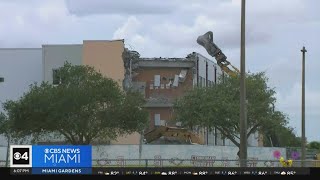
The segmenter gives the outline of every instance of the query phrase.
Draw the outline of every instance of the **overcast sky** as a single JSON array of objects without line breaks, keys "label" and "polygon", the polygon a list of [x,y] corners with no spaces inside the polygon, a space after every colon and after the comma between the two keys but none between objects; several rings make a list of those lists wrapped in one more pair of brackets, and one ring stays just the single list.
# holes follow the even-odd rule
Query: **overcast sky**
[{"label": "overcast sky", "polygon": [[[63,44],[80,43],[84,40],[101,39],[107,40],[124,38],[127,47],[138,51],[144,57],[183,57],[192,52],[198,52],[211,59],[204,49],[196,44],[196,38],[208,31],[213,31],[214,40],[227,56],[229,61],[238,67],[240,63],[240,0],[127,0],[37,0],[0,0],[0,48],[15,47],[41,47],[41,44]],[[320,141],[320,82],[319,78],[320,70],[320,15],[319,10],[320,0],[247,0],[246,13],[246,69],[251,72],[266,71],[270,80],[269,85],[276,88],[278,101],[275,107],[286,113],[290,119],[290,126],[294,127],[297,135],[301,136],[301,49],[303,45],[307,48],[306,61],[306,133],[308,141],[315,140]]]}]

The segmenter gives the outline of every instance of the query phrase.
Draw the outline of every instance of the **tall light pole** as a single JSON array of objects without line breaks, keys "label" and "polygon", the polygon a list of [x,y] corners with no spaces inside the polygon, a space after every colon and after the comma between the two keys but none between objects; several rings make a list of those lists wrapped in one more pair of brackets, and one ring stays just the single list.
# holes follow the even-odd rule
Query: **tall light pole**
[{"label": "tall light pole", "polygon": [[240,67],[240,155],[240,166],[242,167],[246,167],[247,165],[247,161],[246,163],[247,157],[247,129],[246,108],[246,97],[245,76],[245,27],[245,0],[242,0],[241,7],[241,49],[240,62],[241,60]]},{"label": "tall light pole", "polygon": [[301,159],[302,161],[301,164],[303,168],[305,164],[304,160],[305,162],[306,146],[305,128],[305,54],[307,51],[303,45],[302,51],[301,49],[302,55],[302,114],[302,124],[301,129],[302,127],[302,137],[301,144],[302,152]]}]

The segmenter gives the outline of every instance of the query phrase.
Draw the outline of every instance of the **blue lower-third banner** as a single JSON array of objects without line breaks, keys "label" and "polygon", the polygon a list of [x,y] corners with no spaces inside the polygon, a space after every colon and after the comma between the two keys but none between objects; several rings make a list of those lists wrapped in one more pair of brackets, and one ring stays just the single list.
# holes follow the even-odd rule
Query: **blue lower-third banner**
[{"label": "blue lower-third banner", "polygon": [[32,145],[32,174],[91,174],[92,169],[92,146],[88,145]]}]

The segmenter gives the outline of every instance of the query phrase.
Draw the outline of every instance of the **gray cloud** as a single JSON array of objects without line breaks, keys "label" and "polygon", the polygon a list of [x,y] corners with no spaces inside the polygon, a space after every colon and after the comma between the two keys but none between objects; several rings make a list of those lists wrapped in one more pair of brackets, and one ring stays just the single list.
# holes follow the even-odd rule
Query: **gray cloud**
[{"label": "gray cloud", "polygon": [[100,14],[165,14],[173,12],[176,4],[172,0],[165,3],[161,0],[154,0],[150,1],[142,0],[119,0],[115,1],[89,0],[91,1],[85,0],[66,0],[67,7],[70,13],[81,16],[85,15]]},{"label": "gray cloud", "polygon": [[[288,114],[290,119],[289,124],[296,129],[297,135],[301,135],[301,81],[297,81],[293,83],[292,87],[286,89],[286,91],[282,91],[282,93],[278,92],[277,97],[278,102],[277,103],[277,107],[281,110]],[[320,104],[318,103],[320,100],[320,95],[319,91],[309,88],[313,84],[306,84],[306,97],[305,101],[306,105],[306,131],[308,139],[313,140],[320,139],[320,135],[313,132],[318,132],[318,119],[320,115]]]},{"label": "gray cloud", "polygon": [[[120,24],[123,17],[119,15],[105,15],[86,17],[78,17],[69,13],[66,7],[64,0],[46,1],[33,0],[30,3],[14,1],[0,2],[0,47],[41,47],[42,44],[81,43],[85,39],[111,39],[112,33]],[[16,9],[13,14],[12,9]]]},{"label": "gray cloud", "polygon": [[[196,48],[199,46],[196,42],[197,37],[209,31],[213,31],[214,35],[214,42],[222,49],[231,49],[240,47],[240,24],[237,22],[225,22],[222,20],[217,21],[206,16],[200,15],[193,18],[193,22],[188,24],[183,24],[179,22],[169,21],[164,21],[159,23],[152,26],[144,26],[144,23],[137,18],[134,25],[131,20],[131,26],[128,26],[128,22],[125,23],[121,29],[125,28],[128,32],[122,32],[122,37],[132,37],[136,35],[134,34],[139,34],[143,36],[148,36],[152,37],[155,41],[165,47],[179,47],[179,49],[188,48]],[[256,44],[260,44],[268,42],[271,38],[270,34],[256,29],[248,25],[246,34],[248,47]],[[140,28],[137,28],[138,24],[140,24]],[[119,34],[119,31],[116,32]]]}]

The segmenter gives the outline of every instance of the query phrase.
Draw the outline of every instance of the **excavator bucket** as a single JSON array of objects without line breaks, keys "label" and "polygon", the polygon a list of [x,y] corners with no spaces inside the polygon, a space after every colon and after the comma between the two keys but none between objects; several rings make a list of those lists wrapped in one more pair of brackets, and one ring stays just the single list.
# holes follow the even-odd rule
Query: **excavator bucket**
[{"label": "excavator bucket", "polygon": [[149,143],[160,138],[161,137],[173,138],[179,140],[185,141],[190,143],[191,144],[204,144],[203,138],[199,138],[201,137],[195,133],[194,133],[189,130],[182,128],[173,127],[159,126],[161,127],[157,127],[143,135],[147,143]]},{"label": "excavator bucket", "polygon": [[[231,65],[229,61],[227,61],[227,57],[226,56],[221,50],[213,41],[213,35],[212,31],[208,31],[208,32],[202,35],[198,36],[197,41],[197,43],[205,48],[208,53],[208,54],[216,59],[217,63],[221,68],[221,69],[229,75],[233,77],[237,77],[240,73],[239,68],[238,70],[235,66]],[[231,70],[228,66],[230,65],[232,69]]]},{"label": "excavator bucket", "polygon": [[212,55],[210,56],[214,57],[220,52],[222,51],[218,48],[218,47],[213,41],[213,33],[210,31],[208,31],[208,32],[202,35],[197,38],[197,43],[205,48],[209,55]]}]

